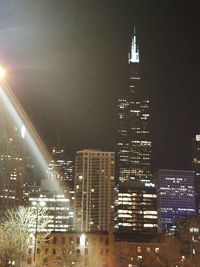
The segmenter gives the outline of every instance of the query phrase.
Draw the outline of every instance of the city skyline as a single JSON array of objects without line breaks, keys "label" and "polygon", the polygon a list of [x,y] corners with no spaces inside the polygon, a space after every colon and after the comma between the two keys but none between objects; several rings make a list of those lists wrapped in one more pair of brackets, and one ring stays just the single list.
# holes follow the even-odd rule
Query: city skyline
[{"label": "city skyline", "polygon": [[153,171],[163,168],[190,169],[190,151],[193,134],[200,132],[198,100],[200,83],[198,75],[200,70],[198,61],[199,49],[197,0],[191,6],[188,1],[177,1],[173,3],[160,3],[152,0],[148,4],[143,1],[133,1],[123,4],[115,1],[108,3],[94,3],[87,1],[78,6],[70,1],[58,4],[47,1],[49,5],[44,4],[26,3],[22,1],[15,3],[10,3],[2,1],[0,38],[2,45],[0,56],[2,62],[9,70],[9,82],[15,94],[28,114],[49,148],[59,142],[64,143],[67,154],[71,156],[78,150],[84,148],[100,148],[114,151],[116,132],[116,108],[117,98],[128,88],[128,69],[127,58],[130,46],[130,39],[135,25],[140,36],[141,48],[143,56],[146,87],[149,88],[152,100],[153,136]]}]

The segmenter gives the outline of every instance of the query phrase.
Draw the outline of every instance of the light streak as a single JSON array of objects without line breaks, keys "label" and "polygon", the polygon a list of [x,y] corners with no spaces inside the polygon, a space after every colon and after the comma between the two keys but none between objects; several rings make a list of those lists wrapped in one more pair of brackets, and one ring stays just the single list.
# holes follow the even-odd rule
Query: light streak
[{"label": "light streak", "polygon": [[[13,122],[21,133],[21,135],[27,146],[30,150],[36,161],[45,173],[47,173],[48,168],[48,164],[51,160],[51,157],[49,153],[37,132],[33,126],[30,120],[17,99],[10,88],[8,84],[4,81],[0,81],[0,98],[1,98],[4,105],[10,116],[13,120]],[[62,191],[57,181],[55,179],[55,181],[51,181],[51,183],[53,182],[54,188],[55,190]]]}]

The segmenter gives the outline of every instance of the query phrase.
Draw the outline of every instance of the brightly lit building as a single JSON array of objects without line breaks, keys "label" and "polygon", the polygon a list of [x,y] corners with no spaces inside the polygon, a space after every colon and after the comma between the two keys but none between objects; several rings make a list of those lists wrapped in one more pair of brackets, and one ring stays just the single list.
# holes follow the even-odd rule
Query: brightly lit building
[{"label": "brightly lit building", "polygon": [[23,141],[23,136],[20,132],[18,128],[14,125],[11,119],[7,113],[5,107],[0,102],[1,108],[0,138],[0,155],[1,159],[0,164],[0,204],[1,208],[11,207],[15,205],[23,204],[23,193],[26,182],[26,166],[25,147]]},{"label": "brightly lit building", "polygon": [[119,181],[136,180],[143,182],[151,182],[151,154],[152,146],[150,126],[150,102],[148,96],[148,92],[146,92],[141,71],[141,61],[136,33],[136,29],[134,27],[134,32],[132,38],[128,62],[130,71],[129,86],[128,90],[125,92],[124,96],[118,99],[118,120],[119,122],[118,127],[117,150],[118,178]]},{"label": "brightly lit building", "polygon": [[77,229],[84,231],[103,231],[109,229],[112,223],[113,219],[113,205],[114,199],[113,195],[114,191],[114,180],[115,158],[114,152],[110,152],[98,150],[88,149],[84,149],[76,153],[75,168],[75,194],[74,198],[75,202],[75,212],[76,216],[75,221]]},{"label": "brightly lit building", "polygon": [[[35,186],[40,184],[39,178],[35,163],[30,155],[30,150],[28,149],[27,140],[26,140],[28,131],[22,121],[20,121],[19,116],[15,108],[14,103],[19,109],[19,105],[15,103],[14,99],[11,94],[6,95],[7,88],[0,83],[0,160],[0,209],[3,209],[15,206],[22,205],[27,203],[29,191],[29,187]],[[1,68],[0,70],[0,77],[1,75]]]},{"label": "brightly lit building", "polygon": [[200,134],[197,135],[196,134],[192,141],[192,170],[194,171],[195,175],[195,180],[194,178],[195,184],[196,202],[196,206],[198,214],[200,214]]},{"label": "brightly lit building", "polygon": [[[134,28],[130,47],[130,51],[128,61],[130,73],[129,74],[129,86],[122,97],[118,98],[118,119],[117,152],[116,156],[117,164],[117,175],[116,184],[119,191],[120,192],[124,190],[123,186],[123,182],[135,181],[137,183],[150,184],[152,180],[151,169],[151,157],[152,145],[150,123],[150,103],[147,90],[145,89],[142,72],[141,56],[139,51],[138,38],[136,34],[136,28]],[[130,226],[143,224],[141,221],[137,221],[139,217],[133,215],[131,225],[125,223],[122,228],[118,228],[118,232],[123,229],[124,233],[127,226],[127,233],[130,233]],[[137,228],[137,231],[143,232],[143,226]],[[143,211],[143,204],[136,209]],[[120,219],[114,218],[120,222]],[[134,189],[131,187],[130,192]],[[118,212],[115,216],[119,216]],[[137,190],[141,190],[138,187]]]},{"label": "brightly lit building", "polygon": [[42,183],[42,187],[43,189],[39,192],[37,193],[35,192],[29,195],[29,206],[33,209],[41,209],[45,211],[45,215],[48,221],[49,221],[48,224],[44,230],[43,228],[44,231],[55,232],[63,232],[72,231],[73,229],[74,212],[70,205],[70,199],[65,196],[64,194],[60,194],[54,190],[52,189],[47,189],[49,190],[43,188],[43,180]]},{"label": "brightly lit building", "polygon": [[58,146],[53,148],[52,153],[52,159],[48,169],[48,180],[50,181],[54,180],[55,181],[59,184],[62,189],[63,193],[68,197],[70,198],[70,205],[73,209],[74,205],[74,163],[72,160],[66,159],[64,148],[60,146]]},{"label": "brightly lit building", "polygon": [[195,201],[194,178],[194,172],[185,170],[173,170],[161,169],[157,171],[154,177],[156,181],[157,187],[157,196],[158,218],[158,231],[161,232],[167,231],[173,224],[173,223],[177,218],[187,216],[195,215],[196,211]]},{"label": "brightly lit building", "polygon": [[65,153],[63,148],[60,148],[54,147],[52,151],[52,156],[53,158],[50,164],[49,163],[48,175],[49,179],[56,179],[65,187],[71,185],[73,182],[73,177],[74,165],[72,160],[67,160],[65,157]]},{"label": "brightly lit building", "polygon": [[117,239],[128,239],[132,241],[143,240],[143,239],[147,240],[148,236],[151,240],[153,234],[157,232],[157,226],[158,228],[157,219],[157,199],[156,190],[154,184],[149,184],[145,186],[144,184],[137,181],[127,181],[119,184],[117,190],[115,205],[116,212],[115,215],[115,226],[114,226]]}]

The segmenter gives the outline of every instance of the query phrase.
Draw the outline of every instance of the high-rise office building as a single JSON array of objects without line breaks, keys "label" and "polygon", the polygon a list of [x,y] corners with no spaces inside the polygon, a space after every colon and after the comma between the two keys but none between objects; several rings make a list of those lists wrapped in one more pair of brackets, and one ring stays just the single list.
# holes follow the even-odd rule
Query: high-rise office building
[{"label": "high-rise office building", "polygon": [[16,127],[14,122],[10,116],[2,100],[0,100],[0,155],[1,159],[0,164],[0,208],[6,208],[11,207],[17,205],[23,204],[23,199],[26,181],[26,167],[25,146],[23,140],[23,135],[17,127]]},{"label": "high-rise office building", "polygon": [[175,219],[186,216],[195,215],[196,210],[195,201],[194,178],[194,171],[174,170],[170,170],[160,169],[154,176],[157,183],[157,193],[158,223],[158,227],[159,233],[168,230],[172,226]]},{"label": "high-rise office building", "polygon": [[[134,240],[139,240],[137,233],[141,234],[141,233],[145,234],[145,239],[147,239],[147,233],[152,234],[157,232],[157,199],[156,188],[152,185],[148,187],[142,183],[137,181],[127,181],[119,184],[117,191],[117,195],[115,203],[116,211],[115,218],[115,222],[114,229],[115,227],[116,236],[120,239],[127,235],[126,239]],[[134,236],[130,234],[134,232]],[[119,238],[117,233],[120,233]]]},{"label": "high-rise office building", "polygon": [[70,199],[63,194],[59,194],[57,191],[50,187],[45,185],[43,187],[43,183],[48,183],[47,179],[42,181],[41,190],[38,192],[32,192],[29,194],[28,205],[34,210],[38,210],[36,209],[42,210],[45,212],[45,216],[48,221],[48,223],[44,230],[45,231],[62,232],[73,231],[74,212],[70,204]]},{"label": "high-rise office building", "polygon": [[[135,27],[132,37],[128,61],[130,73],[129,74],[129,88],[125,92],[123,96],[118,99],[118,122],[117,149],[117,177],[116,181],[117,189],[117,199],[115,209],[115,219],[117,223],[116,228],[116,232],[130,233],[131,228],[133,233],[135,232],[143,232],[144,230],[145,221],[142,213],[136,216],[135,212],[143,209],[143,202],[138,201],[148,189],[144,187],[152,184],[151,183],[152,179],[151,174],[151,153],[152,147],[150,123],[150,103],[148,93],[145,89],[142,72],[142,67],[139,49],[138,38],[136,31]],[[128,214],[124,214],[124,218],[120,212],[121,194],[127,194],[137,194],[137,197],[133,199],[135,204],[137,201],[137,209]],[[157,222],[154,221],[148,225],[153,225],[152,228],[145,227],[145,231],[156,229]],[[132,186],[128,189],[128,182],[133,181],[137,184],[143,184],[135,188]],[[125,216],[129,216],[130,222],[126,222]],[[155,219],[156,214],[152,214],[152,218]],[[123,209],[127,209],[124,205]],[[154,204],[152,203],[152,209]]]},{"label": "high-rise office building", "polygon": [[75,168],[75,198],[75,224],[78,230],[85,231],[100,231],[109,230],[110,226],[113,221],[113,217],[114,187],[114,178],[115,158],[114,152],[101,151],[101,150],[84,149],[76,153]]},{"label": "high-rise office building", "polygon": [[64,194],[71,199],[70,204],[72,208],[74,204],[74,163],[72,160],[66,159],[65,152],[63,148],[64,147],[54,147],[52,151],[52,159],[48,169],[48,180],[51,181],[56,181],[59,186],[61,187]]},{"label": "high-rise office building", "polygon": [[194,178],[196,198],[196,205],[197,211],[200,215],[200,134],[197,135],[196,134],[192,141],[192,169],[194,172],[195,177]]},{"label": "high-rise office building", "polygon": [[54,147],[52,151],[52,160],[50,164],[49,163],[48,177],[51,179],[55,179],[59,181],[63,186],[68,186],[72,184],[73,182],[74,165],[72,160],[67,160],[65,157],[65,153],[63,148],[60,148]]},{"label": "high-rise office building", "polygon": [[129,88],[124,95],[124,96],[118,99],[118,115],[119,123],[117,145],[117,153],[118,175],[119,181],[136,180],[146,183],[151,181],[151,151],[152,147],[150,125],[150,102],[144,87],[141,69],[141,62],[137,37],[135,28],[134,28],[128,62],[130,71],[129,84]]}]

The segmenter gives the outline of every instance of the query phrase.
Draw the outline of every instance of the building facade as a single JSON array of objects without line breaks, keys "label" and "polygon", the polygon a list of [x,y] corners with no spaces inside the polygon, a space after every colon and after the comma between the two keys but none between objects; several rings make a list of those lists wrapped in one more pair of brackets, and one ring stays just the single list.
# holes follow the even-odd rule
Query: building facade
[{"label": "building facade", "polygon": [[136,240],[141,238],[148,239],[147,233],[151,235],[148,236],[152,238],[151,234],[157,233],[158,224],[157,223],[157,198],[156,191],[155,187],[150,186],[148,187],[141,183],[133,181],[128,181],[120,183],[118,188],[116,198],[115,207],[116,211],[115,216],[115,232],[118,239],[123,239]]},{"label": "building facade", "polygon": [[[72,266],[95,267],[93,266],[102,267],[119,267],[123,266],[134,267],[139,267],[143,263],[147,266],[159,266],[160,262],[159,255],[162,259],[166,244],[158,241],[152,242],[143,242],[138,243],[134,242],[125,242],[115,241],[111,233],[105,232],[83,232],[85,233],[79,232],[57,233],[52,232],[47,238],[45,244],[39,244],[37,248],[36,260],[38,267],[67,266],[72,267]],[[26,265],[24,266],[32,267],[34,261],[33,257],[34,249],[34,245],[30,239],[29,244],[28,253],[26,259]]]},{"label": "building facade", "polygon": [[[130,73],[129,74],[129,86],[123,96],[118,99],[118,119],[117,152],[116,156],[117,166],[117,173],[116,186],[118,189],[118,194],[119,200],[117,200],[118,205],[121,201],[121,194],[130,194],[131,203],[134,194],[137,194],[137,207],[138,212],[143,210],[143,205],[138,201],[143,195],[143,190],[147,184],[151,184],[152,180],[151,169],[151,158],[152,146],[150,122],[150,101],[144,83],[142,70],[142,66],[139,49],[138,38],[136,34],[136,27],[134,30],[132,37],[128,61]],[[118,223],[115,225],[117,232],[125,232],[130,233],[130,230],[143,232],[145,222],[140,220],[143,215],[137,215],[133,213],[124,215],[129,217],[130,222],[124,222],[129,218],[127,217],[122,223],[121,218],[114,217]],[[136,186],[135,191],[133,187],[128,188],[126,183],[123,187],[123,183],[129,182],[131,181],[144,185]],[[119,208],[116,206],[116,216],[122,216],[119,212]],[[154,229],[157,222],[152,223]],[[155,214],[151,216],[156,216]]]},{"label": "building facade", "polygon": [[101,150],[84,149],[76,153],[75,168],[75,189],[74,187],[75,194],[74,198],[75,202],[75,224],[77,229],[83,231],[100,231],[108,230],[113,220],[114,200],[114,186],[115,158],[114,152],[100,151]]},{"label": "building facade", "polygon": [[0,155],[1,159],[0,164],[0,208],[7,208],[12,207],[18,205],[22,205],[24,202],[24,194],[26,186],[26,168],[27,164],[26,159],[25,146],[24,141],[19,129],[17,128],[7,112],[1,101],[0,102],[1,107],[0,111],[1,115],[0,116]]},{"label": "building facade", "polygon": [[74,212],[71,206],[70,205],[70,199],[68,198],[63,194],[57,193],[56,191],[48,189],[49,190],[43,190],[39,192],[35,192],[29,195],[29,202],[28,204],[32,209],[37,211],[40,210],[43,212],[48,222],[47,226],[43,230],[43,231],[50,232],[54,231],[55,232],[66,232],[71,231],[73,230]]},{"label": "building facade", "polygon": [[176,170],[169,170],[161,169],[154,176],[157,183],[157,196],[158,218],[158,228],[159,232],[168,231],[173,224],[176,219],[180,217],[195,215],[196,211],[195,199],[194,178],[194,171]]},{"label": "building facade", "polygon": [[[110,262],[111,245],[108,232],[96,232],[92,233],[86,232],[71,232],[63,233],[53,232],[46,238],[46,242],[38,245],[36,254],[35,258],[38,267],[68,266],[70,267],[74,266],[93,267],[95,266],[100,267],[109,267],[113,266]],[[34,243],[32,237],[29,241],[28,253],[26,259],[26,266],[30,267],[35,266],[34,255]]]},{"label": "building facade", "polygon": [[196,197],[196,208],[199,215],[200,213],[200,135],[198,134],[197,136],[196,134],[192,141],[192,169],[194,172],[195,177],[194,178],[195,189]]},{"label": "building facade", "polygon": [[151,154],[152,146],[150,124],[150,102],[143,84],[143,78],[141,70],[141,63],[138,42],[135,27],[131,44],[131,49],[128,60],[130,72],[129,83],[129,87],[124,96],[118,99],[118,119],[119,123],[117,145],[118,181],[137,180],[145,183],[151,181]]},{"label": "building facade", "polygon": [[52,151],[52,155],[53,159],[52,159],[50,164],[49,165],[48,174],[48,178],[50,179],[54,179],[58,180],[63,187],[69,187],[71,190],[72,188],[74,173],[74,164],[72,160],[67,160],[65,157],[65,153],[63,148],[62,147],[60,148],[54,147]]}]

